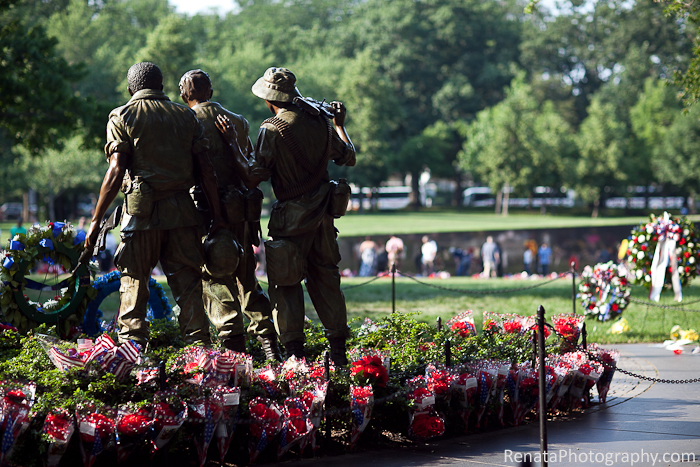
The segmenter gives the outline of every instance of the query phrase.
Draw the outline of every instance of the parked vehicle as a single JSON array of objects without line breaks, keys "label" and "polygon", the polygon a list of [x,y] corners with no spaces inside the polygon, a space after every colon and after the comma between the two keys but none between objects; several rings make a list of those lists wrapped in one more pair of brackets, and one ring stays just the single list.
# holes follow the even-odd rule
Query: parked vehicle
[{"label": "parked vehicle", "polygon": [[[22,215],[23,209],[23,204],[20,202],[10,202],[0,205],[0,220],[15,220]],[[29,210],[31,214],[36,214],[37,210],[37,206],[34,204],[29,204]]]},{"label": "parked vehicle", "polygon": [[359,211],[361,201],[363,209],[370,210],[374,204],[378,210],[396,210],[406,208],[410,203],[411,187],[405,186],[393,186],[389,187],[378,187],[374,188],[366,187],[352,187],[351,192],[351,199],[347,210]]},{"label": "parked vehicle", "polygon": [[[519,197],[510,197],[508,203],[509,207],[526,207],[530,206],[538,208],[545,206],[574,207],[575,195],[574,190],[558,190],[551,187],[539,186],[533,189],[533,193],[531,198]],[[476,207],[489,207],[495,205],[495,197],[492,193],[490,187],[471,187],[463,190],[463,202],[465,206]]]}]

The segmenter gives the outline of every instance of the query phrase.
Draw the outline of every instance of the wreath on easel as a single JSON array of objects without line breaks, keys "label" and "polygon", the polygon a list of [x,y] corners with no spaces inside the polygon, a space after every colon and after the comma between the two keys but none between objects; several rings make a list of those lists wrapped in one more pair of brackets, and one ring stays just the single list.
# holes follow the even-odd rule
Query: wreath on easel
[{"label": "wreath on easel", "polygon": [[593,316],[602,322],[619,316],[627,306],[630,300],[631,289],[627,276],[627,270],[622,266],[612,262],[596,264],[594,268],[586,266],[582,274],[578,297],[582,303],[586,316]]},{"label": "wreath on easel", "polygon": [[[0,292],[1,320],[12,324],[21,332],[25,333],[42,323],[55,324],[61,335],[69,335],[73,327],[82,325],[83,315],[90,300],[96,295],[97,291],[90,286],[90,273],[86,265],[81,265],[73,274],[67,273],[74,269],[84,248],[85,232],[76,231],[69,222],[48,222],[44,227],[32,226],[26,234],[19,234],[10,239],[9,244],[2,254],[0,269],[0,279],[3,283]],[[30,275],[34,277],[38,275],[40,280],[34,280]]]}]

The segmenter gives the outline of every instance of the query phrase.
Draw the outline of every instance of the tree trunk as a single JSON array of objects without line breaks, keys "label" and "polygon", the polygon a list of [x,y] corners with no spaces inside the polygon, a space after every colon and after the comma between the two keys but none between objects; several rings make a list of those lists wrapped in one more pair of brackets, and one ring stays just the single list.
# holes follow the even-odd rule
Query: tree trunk
[{"label": "tree trunk", "polygon": [[460,170],[455,170],[455,178],[454,176],[455,184],[455,191],[453,196],[452,205],[457,208],[457,211],[460,212],[463,206],[463,195],[462,193],[463,189],[462,182],[463,182],[462,178],[462,174]]},{"label": "tree trunk", "polygon": [[504,187],[503,192],[503,201],[502,205],[501,214],[504,216],[508,216],[509,206],[509,201],[510,193],[509,186],[507,183]]},{"label": "tree trunk", "polygon": [[500,214],[501,212],[503,196],[502,190],[498,190],[496,194],[495,208],[495,212],[496,214]]},{"label": "tree trunk", "polygon": [[48,204],[48,214],[49,220],[56,222],[55,199],[56,197],[53,195],[47,195],[46,199]]},{"label": "tree trunk", "polygon": [[22,218],[24,222],[28,222],[32,219],[30,219],[29,206],[29,194],[27,191],[23,192],[23,203]]},{"label": "tree trunk", "polygon": [[417,209],[421,206],[420,197],[420,172],[413,173],[412,171],[411,176],[411,190],[412,188],[411,197],[411,204],[415,210],[419,210]]},{"label": "tree trunk", "polygon": [[596,218],[599,216],[600,202],[600,198],[598,198],[593,202],[592,218]]}]

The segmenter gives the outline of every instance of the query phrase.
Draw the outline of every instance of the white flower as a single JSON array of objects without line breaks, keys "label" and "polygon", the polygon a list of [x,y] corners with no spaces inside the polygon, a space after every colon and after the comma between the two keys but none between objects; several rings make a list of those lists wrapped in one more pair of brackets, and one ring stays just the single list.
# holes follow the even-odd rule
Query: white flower
[{"label": "white flower", "polygon": [[631,252],[634,256],[635,255],[637,254],[639,250],[635,248],[631,250]]},{"label": "white flower", "polygon": [[650,282],[651,281],[651,277],[648,273],[644,278],[646,282]]},{"label": "white flower", "polygon": [[645,242],[646,241],[646,237],[644,235],[640,235],[638,238],[638,241],[640,244]]},{"label": "white flower", "polygon": [[683,234],[684,237],[687,237],[689,234],[690,233],[688,229],[684,229]]},{"label": "white flower", "polygon": [[651,234],[652,233],[654,229],[652,225],[648,224],[646,228],[646,232],[649,234]]},{"label": "white flower", "polygon": [[689,264],[693,264],[695,263],[695,259],[692,255],[688,260]]},{"label": "white flower", "polygon": [[637,255],[637,259],[643,259],[645,255],[646,254],[642,251],[639,251]]},{"label": "white flower", "polygon": [[682,266],[678,266],[678,272],[682,274],[684,271],[684,267]]},{"label": "white flower", "polygon": [[627,260],[628,262],[632,262],[633,258],[633,256],[629,255],[631,256],[628,256]]},{"label": "white flower", "polygon": [[637,279],[641,279],[643,274],[642,270],[637,270],[635,273],[635,274],[637,278]]},{"label": "white flower", "polygon": [[680,248],[676,248],[675,252],[676,254],[676,256],[680,256],[682,253],[682,249]]}]

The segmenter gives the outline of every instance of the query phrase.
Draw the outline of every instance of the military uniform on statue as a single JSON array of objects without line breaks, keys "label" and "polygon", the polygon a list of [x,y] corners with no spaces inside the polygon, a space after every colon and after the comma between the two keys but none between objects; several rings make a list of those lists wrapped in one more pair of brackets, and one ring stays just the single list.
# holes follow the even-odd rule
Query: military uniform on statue
[{"label": "military uniform on statue", "polygon": [[325,104],[302,98],[295,85],[296,78],[292,72],[283,68],[269,68],[253,87],[253,93],[264,100],[275,116],[262,123],[255,150],[252,154],[239,146],[231,120],[220,117],[216,124],[238,156],[239,171],[247,186],[256,186],[261,181],[270,179],[277,200],[273,205],[269,225],[269,235],[274,239],[265,243],[273,316],[282,342],[288,355],[304,357],[304,302],[301,281],[305,281],[310,298],[323,325],[331,347],[331,357],[337,365],[347,364],[345,342],[349,334],[345,299],[340,289],[339,254],[334,219],[344,214],[349,198],[349,188],[344,180],[337,182],[330,180],[327,168],[330,161],[338,165],[354,166],[355,150],[344,128],[345,108],[340,102]]},{"label": "military uniform on statue", "polygon": [[[162,73],[153,63],[143,62],[130,67],[127,77],[131,98],[127,104],[112,111],[109,117],[105,150],[110,166],[104,178],[90,228],[86,237],[86,248],[92,248],[98,236],[100,220],[120,189],[125,193],[124,214],[121,223],[121,243],[115,254],[115,263],[121,272],[119,323],[119,340],[123,342],[131,339],[144,346],[148,341],[148,324],[145,320],[151,271],[159,261],[180,310],[179,325],[186,343],[210,344],[209,326],[202,299],[202,268],[204,261],[200,230],[201,218],[189,194],[190,187],[199,182],[208,198],[218,207],[219,203],[213,170],[207,156],[208,142],[193,111],[182,105],[171,102],[162,90]],[[221,227],[220,210],[212,211],[212,232]]]},{"label": "military uniform on statue", "polygon": [[[216,328],[224,346],[234,351],[245,352],[245,343],[243,314],[251,321],[246,331],[255,335],[262,346],[268,360],[280,360],[276,331],[274,327],[270,302],[255,277],[256,262],[252,244],[259,245],[260,218],[263,195],[259,188],[247,189],[235,169],[230,147],[217,129],[215,123],[218,115],[226,115],[236,127],[239,146],[250,147],[248,135],[249,127],[246,119],[223,108],[219,103],[209,101],[213,92],[209,76],[201,70],[193,70],[184,74],[180,81],[181,98],[196,114],[203,127],[210,144],[208,155],[216,173],[222,213],[226,221],[225,228],[240,245],[240,250],[220,248],[207,262],[203,283],[205,308],[211,322]],[[207,200],[198,186],[193,193],[198,209],[203,215],[204,225],[208,225],[211,219]],[[223,267],[216,269],[214,262],[221,262]]]}]

